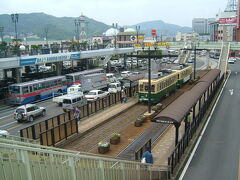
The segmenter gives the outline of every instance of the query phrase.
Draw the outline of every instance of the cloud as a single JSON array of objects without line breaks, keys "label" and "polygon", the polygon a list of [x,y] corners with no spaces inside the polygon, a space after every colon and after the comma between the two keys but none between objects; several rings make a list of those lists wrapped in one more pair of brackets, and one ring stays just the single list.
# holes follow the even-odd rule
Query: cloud
[{"label": "cloud", "polygon": [[81,13],[89,17],[108,24],[116,23],[116,22],[122,25],[136,24],[144,21],[157,20],[162,20],[174,24],[191,26],[191,22],[193,18],[202,17],[214,17],[217,12],[219,8],[224,9],[227,3],[227,0],[155,0],[123,0],[119,1],[113,0],[67,0],[40,0],[1,0],[0,2],[1,12],[9,14],[14,13],[20,13],[43,12],[52,15],[60,17],[66,16],[71,17],[76,17],[81,15]]}]

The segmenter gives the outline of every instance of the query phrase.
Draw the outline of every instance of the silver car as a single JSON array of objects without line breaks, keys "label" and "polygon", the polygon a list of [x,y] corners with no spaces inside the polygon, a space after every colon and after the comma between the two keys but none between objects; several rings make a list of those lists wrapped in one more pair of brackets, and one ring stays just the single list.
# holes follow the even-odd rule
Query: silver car
[{"label": "silver car", "polygon": [[33,104],[28,104],[21,106],[16,109],[14,113],[14,119],[15,119],[19,122],[27,121],[31,121],[30,122],[34,120],[34,118],[38,116],[42,116],[46,115],[46,108],[44,107],[38,107],[37,105]]}]

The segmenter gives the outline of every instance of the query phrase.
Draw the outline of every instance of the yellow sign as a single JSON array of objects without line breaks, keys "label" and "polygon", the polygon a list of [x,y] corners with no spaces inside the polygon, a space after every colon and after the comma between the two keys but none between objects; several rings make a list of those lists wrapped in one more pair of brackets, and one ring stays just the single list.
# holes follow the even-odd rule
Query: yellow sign
[{"label": "yellow sign", "polygon": [[[171,44],[172,43],[164,42],[160,42],[156,44],[159,46],[170,46]],[[153,47],[155,43],[149,42],[151,43],[144,43],[144,47]],[[133,46],[138,47],[142,47],[142,44],[136,44]]]}]

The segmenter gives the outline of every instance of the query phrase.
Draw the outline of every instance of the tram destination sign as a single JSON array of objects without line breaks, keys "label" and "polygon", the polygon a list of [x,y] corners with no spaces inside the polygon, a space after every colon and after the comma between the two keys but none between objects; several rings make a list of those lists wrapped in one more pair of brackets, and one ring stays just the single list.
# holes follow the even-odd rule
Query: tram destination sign
[{"label": "tram destination sign", "polygon": [[43,55],[28,57],[24,57],[20,59],[19,64],[21,66],[33,65],[46,63],[57,62],[67,60],[76,59],[80,59],[80,53],[62,53],[60,54],[53,54]]}]

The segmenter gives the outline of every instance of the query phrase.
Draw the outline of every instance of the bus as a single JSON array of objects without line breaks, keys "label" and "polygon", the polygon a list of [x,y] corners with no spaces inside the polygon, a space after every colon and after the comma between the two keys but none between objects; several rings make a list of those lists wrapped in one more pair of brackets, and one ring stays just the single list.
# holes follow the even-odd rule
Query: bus
[{"label": "bus", "polygon": [[92,90],[101,89],[107,89],[108,81],[106,74],[103,69],[93,69],[91,70],[85,70],[85,71],[68,74],[65,75],[67,80],[68,86],[70,86],[74,84],[81,84],[81,85],[83,92],[87,92]]},{"label": "bus", "polygon": [[81,80],[83,80],[85,76],[93,74],[96,74],[105,73],[104,70],[105,69],[98,68],[97,69],[87,70],[73,73],[69,74],[67,74],[65,75],[67,79],[68,85],[70,86],[74,84],[80,84],[81,82]]},{"label": "bus", "polygon": [[209,53],[209,57],[215,59],[219,59],[220,55],[220,52],[213,51]]},{"label": "bus", "polygon": [[8,99],[8,103],[11,104],[20,105],[30,103],[30,102],[44,100],[52,97],[54,93],[66,93],[67,91],[67,84],[66,77],[64,76],[54,76],[56,77],[52,77],[39,80],[35,80],[27,82],[15,84],[10,85],[8,88],[8,96],[7,94]]}]

